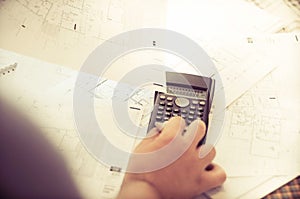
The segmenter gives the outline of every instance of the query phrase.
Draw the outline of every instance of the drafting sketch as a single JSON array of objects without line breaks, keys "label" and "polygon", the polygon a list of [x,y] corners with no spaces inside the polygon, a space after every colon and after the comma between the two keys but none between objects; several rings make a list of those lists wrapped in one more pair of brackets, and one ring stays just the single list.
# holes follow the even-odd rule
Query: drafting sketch
[{"label": "drafting sketch", "polygon": [[[286,142],[282,139],[285,133],[283,128],[285,121],[281,114],[280,104],[278,102],[277,92],[273,84],[272,73],[258,83],[230,106],[227,109],[227,114],[225,128],[222,138],[217,145],[218,152],[217,161],[224,166],[227,171],[228,176],[248,176],[261,174],[266,175],[284,175],[290,172],[295,172],[295,167],[282,166],[287,162],[292,161],[292,157],[296,155],[295,151],[287,151],[285,148]],[[230,154],[234,158],[229,161],[225,159],[226,154]]]},{"label": "drafting sketch", "polygon": [[[156,0],[149,2],[114,0],[102,0],[98,1],[92,0],[66,0],[62,1],[52,0],[11,0],[7,1],[0,1],[0,28],[1,32],[0,43],[0,47],[47,61],[69,67],[77,70],[82,64],[91,51],[104,41],[122,32],[142,27],[151,26],[161,27],[164,23],[165,17],[166,1]],[[155,9],[155,15],[152,14]]]},{"label": "drafting sketch", "polygon": [[[265,49],[260,47],[258,42],[249,43],[246,37],[238,37],[234,39],[229,37],[225,42],[221,39],[211,40],[206,41],[200,40],[199,43],[202,43],[203,47],[207,52],[210,57],[215,64],[221,77],[224,88],[225,94],[226,102],[226,106],[230,105],[238,98],[248,90],[256,83],[277,67],[278,66],[268,59],[269,52]],[[242,51],[239,49],[243,49]]]},{"label": "drafting sketch", "polygon": [[[248,7],[243,2],[234,0],[225,3],[219,0],[209,1],[206,6],[194,6],[190,9],[175,1],[167,6],[167,2],[159,0],[147,1],[103,0],[99,1],[89,0],[66,0],[62,1],[52,0],[0,0],[0,47],[35,58],[28,57],[0,49],[0,69],[7,66],[17,63],[17,70],[9,75],[0,76],[0,93],[13,104],[34,120],[48,139],[65,159],[76,182],[84,198],[115,198],[125,173],[120,173],[117,168],[109,168],[104,166],[89,153],[81,142],[75,129],[72,108],[72,98],[77,72],[66,67],[78,69],[91,51],[105,40],[123,31],[144,27],[161,27],[177,31],[186,35],[198,42],[213,60],[223,80],[227,102],[227,111],[224,133],[217,146],[218,155],[215,161],[225,167],[228,177],[255,176],[254,180],[246,184],[253,187],[262,181],[260,174],[266,175],[285,174],[299,167],[299,147],[295,141],[299,138],[299,127],[295,125],[290,127],[281,109],[280,98],[273,84],[273,74],[266,76],[278,66],[271,60],[267,60],[269,47],[277,43],[272,37],[258,39],[252,35],[264,33],[287,32],[299,29],[299,9],[293,9],[294,14],[286,11],[282,4],[286,3],[290,6],[290,1],[252,1],[268,11]],[[128,101],[128,111],[132,121],[145,127],[148,123],[154,92],[143,88],[134,90],[129,87],[130,92],[121,92],[117,94]],[[187,63],[165,55],[150,59],[153,53],[146,52],[147,56],[134,57],[123,61],[122,66],[129,66],[118,70],[113,69],[113,74],[123,75],[132,67],[151,63],[168,65],[181,72],[194,72]],[[96,86],[89,83],[88,79],[80,85],[82,89],[86,89],[95,99],[95,111],[105,103],[111,101],[116,83],[116,79],[102,78]],[[230,178],[228,182],[234,182],[231,189],[225,184],[225,194],[228,190],[233,196],[241,196],[246,189],[236,191],[237,184],[247,182],[246,177],[241,181]],[[293,40],[299,43],[300,35],[292,35]],[[289,19],[271,14],[288,14]],[[224,21],[219,20],[220,16],[227,22],[233,26],[224,26]],[[284,136],[288,131],[297,132],[288,136]],[[34,58],[42,59],[58,65],[48,63]],[[199,12],[199,7],[204,8],[204,12]],[[251,18],[237,17],[238,16],[251,16]],[[143,114],[139,121],[136,116]],[[260,43],[267,43],[267,48]],[[106,120],[113,124],[111,118]],[[87,78],[98,78],[93,75]],[[185,5],[195,5],[186,2]]]},{"label": "drafting sketch", "polygon": [[52,127],[46,127],[41,129],[44,134],[58,151],[60,153],[63,155],[70,170],[78,187],[83,195],[88,198],[114,198],[118,191],[122,181],[124,173],[122,173],[119,171],[111,170],[111,168],[106,167],[99,163],[99,161],[92,157],[85,148],[82,144],[78,136],[77,132],[73,129],[64,129]]},{"label": "drafting sketch", "polygon": [[[72,102],[73,91],[77,73],[61,66],[47,63],[3,50],[0,57],[14,57],[11,63],[18,62],[18,68],[12,79],[19,81],[1,80],[0,92],[5,93],[10,90],[10,100],[15,104],[20,106],[31,117],[36,120],[38,124],[46,133],[50,140],[65,157],[69,163],[73,175],[83,193],[88,198],[93,198],[101,194],[113,196],[117,191],[122,180],[122,175],[111,171],[102,165],[88,153],[78,138],[73,121]],[[266,175],[283,174],[287,173],[285,163],[290,161],[291,155],[295,154],[294,148],[288,148],[282,138],[283,120],[281,113],[279,99],[276,89],[273,85],[272,75],[269,75],[245,93],[240,99],[236,100],[228,107],[224,133],[217,146],[218,154],[216,161],[224,166],[229,176],[250,176],[262,174]],[[151,112],[151,102],[152,93],[144,89],[129,89],[129,93],[119,92],[121,96],[128,101],[128,111],[132,107],[141,109],[132,111],[145,113],[141,125],[147,125],[148,121],[147,117]],[[112,97],[116,82],[106,79],[99,79],[99,83],[95,86],[90,84],[88,78],[97,78],[91,74],[80,86],[88,91],[95,97],[95,108],[99,107],[96,103],[107,103]],[[238,165],[234,169],[231,165]],[[227,65],[223,64],[224,71]],[[115,185],[104,184],[108,182]],[[37,81],[41,85],[35,85]],[[102,179],[112,179],[107,181]],[[243,94],[238,92],[239,96]],[[91,92],[95,88],[94,93]]]},{"label": "drafting sketch", "polygon": [[262,9],[271,14],[279,16],[284,19],[284,23],[282,27],[277,31],[280,32],[295,32],[299,31],[300,27],[299,19],[300,13],[300,5],[299,1],[295,0],[271,1],[273,0],[245,0]]},{"label": "drafting sketch", "polygon": [[[72,105],[73,90],[76,77],[76,72],[57,65],[51,64],[3,50],[1,50],[0,62],[5,64],[8,57],[13,58],[13,61],[18,62],[18,69],[10,76],[4,78],[0,78],[0,93],[13,105],[17,107],[40,127],[42,132],[60,154],[64,157],[74,179],[83,196],[87,198],[114,198],[118,191],[122,182],[124,173],[112,170],[108,167],[103,165],[88,152],[80,140],[74,124]],[[82,88],[88,91],[92,86],[83,81]],[[35,85],[37,81],[42,85]]]}]

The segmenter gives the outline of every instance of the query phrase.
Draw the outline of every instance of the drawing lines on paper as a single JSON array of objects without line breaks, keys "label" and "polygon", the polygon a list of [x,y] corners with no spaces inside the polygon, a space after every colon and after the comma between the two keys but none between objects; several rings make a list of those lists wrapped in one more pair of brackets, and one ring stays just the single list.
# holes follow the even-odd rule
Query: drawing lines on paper
[{"label": "drawing lines on paper", "polygon": [[248,92],[230,106],[228,109],[230,124],[227,135],[233,139],[239,139],[250,142],[250,153],[255,156],[260,156],[272,158],[278,158],[278,147],[280,143],[282,120],[280,112],[280,105],[277,98],[276,93],[272,85],[272,76],[269,75]]}]

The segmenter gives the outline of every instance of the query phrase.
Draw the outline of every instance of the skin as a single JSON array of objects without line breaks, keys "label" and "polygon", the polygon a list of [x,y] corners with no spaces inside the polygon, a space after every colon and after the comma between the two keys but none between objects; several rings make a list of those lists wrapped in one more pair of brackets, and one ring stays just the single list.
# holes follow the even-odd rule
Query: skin
[{"label": "skin", "polygon": [[[203,137],[205,133],[205,124],[199,120],[195,120],[189,127],[183,136],[179,136],[179,139],[183,139],[182,143],[188,143],[187,139],[192,139],[189,147],[179,158],[168,166],[155,171],[140,173],[127,173],[117,199],[148,199],[187,199],[192,198],[210,189],[221,185],[226,179],[226,175],[223,169],[219,165],[212,163],[216,153],[215,149],[206,145],[197,148],[197,144]],[[134,152],[137,153],[145,153],[155,151],[170,143],[178,133],[182,134],[186,126],[184,120],[180,117],[174,117],[168,121],[161,132],[160,132],[155,128],[151,130],[152,136],[143,140],[136,148]],[[202,154],[201,159],[199,156],[200,150]],[[139,164],[131,161],[130,164]]]}]

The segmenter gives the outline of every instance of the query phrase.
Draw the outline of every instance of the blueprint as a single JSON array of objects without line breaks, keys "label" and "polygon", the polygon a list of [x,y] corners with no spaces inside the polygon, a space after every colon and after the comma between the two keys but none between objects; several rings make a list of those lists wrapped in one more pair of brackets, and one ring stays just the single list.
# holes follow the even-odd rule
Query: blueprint
[{"label": "blueprint", "polygon": [[[292,19],[288,22],[286,27],[284,18],[272,15],[282,4],[276,3],[260,6],[270,8],[276,7],[273,12],[264,12],[260,9],[256,9],[241,1],[233,0],[225,3],[220,0],[209,1],[197,8],[191,0],[183,6],[180,2],[175,0],[167,7],[166,1],[157,0],[153,1],[97,0],[16,0],[12,1],[0,1],[0,90],[1,96],[21,110],[41,128],[43,133],[65,159],[77,185],[85,198],[113,198],[117,193],[124,175],[118,168],[105,167],[89,153],[81,141],[75,127],[72,105],[74,85],[80,66],[94,48],[112,36],[124,31],[144,27],[162,27],[177,31],[188,36],[198,43],[208,54],[216,66],[223,82],[226,100],[226,114],[223,133],[216,146],[217,154],[215,161],[224,167],[229,178],[224,186],[206,194],[206,197],[221,198],[227,197],[234,198],[243,196],[246,192],[276,175],[284,176],[299,172],[300,165],[299,158],[300,114],[299,77],[299,34],[271,34],[277,32],[285,32],[282,28],[297,30]],[[95,111],[105,110],[108,114],[104,118],[99,114],[97,119],[113,125],[114,118],[110,108],[117,81],[125,74],[136,67],[150,63],[170,66],[176,71],[181,72],[196,73],[192,65],[176,56],[164,52],[146,51],[129,54],[114,62],[101,78],[90,75],[91,79],[98,79],[98,85],[92,85],[84,81],[81,86],[95,98]],[[128,100],[128,111],[132,122],[142,126],[148,125],[153,97],[153,90],[164,89],[164,85],[152,85],[136,89],[127,86],[128,92],[119,91],[119,95]],[[116,138],[120,132],[116,126],[107,125],[102,127],[107,131],[114,129],[115,134],[107,137],[114,142],[121,142]],[[128,151],[135,143],[129,140],[125,147]],[[245,188],[235,188],[240,184],[246,184]]]},{"label": "blueprint", "polygon": [[[217,161],[221,161],[229,176],[256,175],[274,175],[272,174],[283,175],[288,174],[298,170],[299,166],[299,160],[298,147],[295,145],[300,141],[297,133],[286,127],[286,122],[281,112],[280,103],[277,92],[274,88],[274,82],[272,79],[272,73],[258,83],[255,87],[251,89],[229,107],[227,111],[225,129],[221,139],[217,146],[218,152]],[[287,134],[297,140],[291,149],[283,138]],[[236,158],[228,160],[225,154],[230,154]],[[286,164],[294,159],[294,164]]]},{"label": "blueprint", "polygon": [[39,60],[3,50],[0,51],[0,64],[5,66],[11,63],[19,63],[15,72],[5,76],[1,76],[0,81],[0,90],[1,96],[14,106],[20,109],[26,115],[32,119],[41,129],[43,133],[49,140],[57,150],[64,157],[78,187],[83,195],[87,198],[112,198],[116,195],[122,181],[124,173],[109,170],[112,168],[104,166],[89,153],[81,142],[75,127],[73,116],[72,102],[74,82],[73,79],[75,71],[69,69],[58,65],[42,62]]},{"label": "blueprint", "polygon": [[[117,192],[123,177],[122,173],[113,171],[99,163],[85,148],[81,142],[75,129],[73,116],[72,103],[74,84],[78,72],[59,65],[52,64],[1,49],[0,63],[4,66],[17,63],[16,72],[0,78],[0,90],[9,101],[22,110],[40,126],[46,136],[66,159],[74,178],[83,194],[89,198],[93,198],[100,195],[110,198],[114,196]],[[218,152],[216,162],[225,167],[229,178],[233,178],[228,182],[234,182],[234,177],[265,175],[286,175],[297,171],[300,161],[294,158],[299,156],[299,126],[297,122],[299,106],[295,105],[292,109],[296,109],[294,115],[290,116],[286,114],[287,110],[283,109],[284,96],[278,90],[278,74],[282,74],[280,67],[275,69],[270,73],[263,73],[264,77],[249,89],[244,90],[239,95],[227,108],[223,134],[216,147]],[[121,98],[128,98],[128,110],[131,114],[132,121],[146,126],[151,109],[147,109],[151,103],[152,90],[144,89],[131,90],[128,88],[132,94]],[[105,112],[109,114],[110,101],[113,96],[113,92],[116,87],[116,81],[107,79],[99,79],[97,86],[83,82],[82,88],[93,91],[89,93],[95,97],[95,110],[107,107]],[[290,39],[276,38],[276,41],[282,41],[288,46],[292,45],[296,53],[291,53],[289,66],[298,62],[296,54],[299,47],[294,35],[285,35]],[[113,123],[113,115],[99,120],[107,120],[109,124]],[[270,41],[260,38],[253,38],[256,42]],[[291,96],[297,105],[297,96]],[[227,63],[223,60],[216,58],[216,61]],[[111,130],[111,125],[102,128],[108,128],[107,131]],[[231,190],[230,185],[226,184],[227,190]],[[287,61],[282,59],[279,65]],[[99,78],[92,75],[88,78]],[[267,179],[262,176],[261,182]],[[128,142],[128,148],[133,144]],[[111,141],[116,142],[113,136]],[[294,164],[285,164],[292,161]],[[226,69],[226,63],[222,66]],[[246,190],[240,190],[240,194]],[[293,88],[297,89],[296,83]],[[130,107],[138,108],[132,110]],[[288,132],[289,136],[285,136]]]},{"label": "blueprint", "polygon": [[[0,28],[1,32],[0,43],[1,48],[8,49],[26,55],[35,57],[49,62],[67,66],[74,69],[79,69],[82,64],[91,51],[104,41],[122,32],[143,27],[164,27],[165,19],[166,0],[138,1],[114,0],[13,0],[7,1],[0,1]],[[155,9],[155,15],[152,14]]]}]

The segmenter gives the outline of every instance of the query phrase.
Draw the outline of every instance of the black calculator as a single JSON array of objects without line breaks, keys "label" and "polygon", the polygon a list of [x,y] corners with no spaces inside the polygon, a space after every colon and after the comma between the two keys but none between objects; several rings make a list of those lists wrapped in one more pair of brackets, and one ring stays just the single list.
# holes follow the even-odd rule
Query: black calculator
[{"label": "black calculator", "polygon": [[[189,74],[172,72],[166,72],[166,79],[167,93],[156,91],[154,97],[154,106],[149,123],[148,127],[148,131],[155,127],[155,122],[163,122],[168,121],[171,117],[180,116],[186,121],[186,125],[188,125],[192,122],[197,119],[201,119],[208,127],[209,118],[209,114],[211,107],[213,98],[215,83],[213,79],[208,77],[201,76]],[[206,132],[204,138],[199,142],[198,146],[205,143]]]}]

